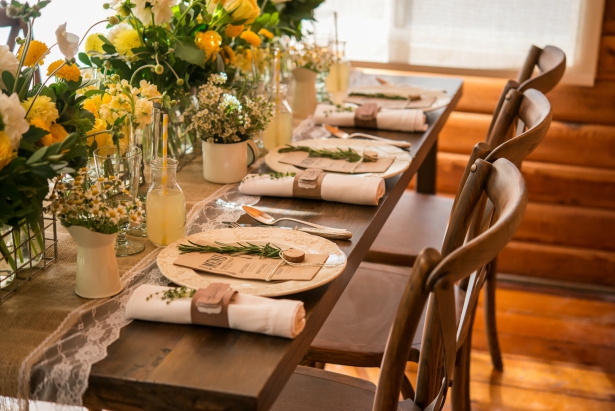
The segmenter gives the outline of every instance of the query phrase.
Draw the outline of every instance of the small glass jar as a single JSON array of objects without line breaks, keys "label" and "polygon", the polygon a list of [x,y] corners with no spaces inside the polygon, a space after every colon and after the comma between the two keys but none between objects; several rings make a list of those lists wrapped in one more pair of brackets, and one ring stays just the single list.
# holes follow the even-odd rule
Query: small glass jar
[{"label": "small glass jar", "polygon": [[332,40],[329,45],[329,49],[333,57],[333,61],[330,67],[328,75],[325,80],[325,86],[331,100],[335,104],[342,104],[347,95],[349,84],[350,73],[351,67],[350,62],[346,60],[345,53],[345,42]]},{"label": "small glass jar", "polygon": [[185,197],[176,179],[178,161],[173,159],[167,159],[166,168],[161,157],[151,161],[151,184],[147,194],[146,204],[147,226],[148,239],[158,246],[165,246],[185,237],[186,227],[186,212]]},{"label": "small glass jar", "polygon": [[281,64],[282,60],[281,52],[279,48],[274,48],[272,54],[271,75],[271,80],[268,86],[269,98],[275,105],[272,117],[266,129],[262,134],[262,139],[265,150],[268,150],[291,143],[292,139],[292,131],[293,125],[292,110],[286,99],[288,88],[287,84],[281,84],[282,74]]}]

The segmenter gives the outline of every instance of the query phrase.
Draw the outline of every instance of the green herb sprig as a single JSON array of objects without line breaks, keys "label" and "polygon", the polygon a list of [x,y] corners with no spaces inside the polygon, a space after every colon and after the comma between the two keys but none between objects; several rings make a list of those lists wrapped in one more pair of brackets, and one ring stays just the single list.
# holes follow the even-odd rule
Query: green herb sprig
[{"label": "green herb sprig", "polygon": [[162,295],[161,299],[166,300],[166,304],[170,304],[170,302],[176,299],[183,298],[192,298],[197,290],[185,287],[179,287],[173,288],[167,290],[154,293],[149,295],[146,299],[146,302],[152,298],[157,295]]},{"label": "green herb sprig", "polygon": [[376,161],[372,158],[364,157],[350,147],[346,150],[338,147],[335,151],[326,149],[316,150],[306,146],[298,146],[288,145],[278,151],[284,153],[301,151],[309,153],[309,157],[318,157],[329,158],[339,160],[345,160],[349,162],[356,162],[360,161],[367,162]]},{"label": "green herb sprig", "polygon": [[293,172],[268,172],[270,173],[265,173],[253,174],[245,177],[242,181],[242,182],[254,178],[268,175],[269,176],[271,180],[279,179],[287,177],[295,177],[297,173]]},{"label": "green herb sprig", "polygon": [[270,243],[263,245],[257,245],[249,243],[246,245],[239,243],[236,245],[231,245],[219,242],[215,242],[218,246],[201,245],[188,240],[190,244],[180,244],[178,248],[181,254],[194,252],[205,253],[211,253],[209,252],[224,254],[228,254],[232,256],[245,255],[257,255],[263,258],[282,258],[278,255],[282,248]]}]

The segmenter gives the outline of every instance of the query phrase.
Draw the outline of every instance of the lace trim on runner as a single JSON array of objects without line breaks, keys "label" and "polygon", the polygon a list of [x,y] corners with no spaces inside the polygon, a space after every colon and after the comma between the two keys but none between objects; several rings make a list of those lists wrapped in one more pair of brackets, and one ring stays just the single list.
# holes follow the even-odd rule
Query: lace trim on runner
[{"label": "lace trim on runner", "polygon": [[[116,296],[102,302],[93,301],[82,306],[70,313],[60,326],[24,360],[20,369],[19,382],[21,398],[11,404],[21,410],[27,410],[29,401],[23,399],[30,397],[34,400],[51,401],[50,407],[55,410],[69,409],[69,406],[81,406],[83,395],[87,389],[89,375],[93,364],[105,358],[107,354],[107,347],[119,338],[120,330],[132,321],[125,318],[125,306],[133,290],[141,284],[167,285],[169,281],[163,276],[156,266],[156,258],[162,247],[153,251],[145,257],[122,277],[123,291]],[[246,204],[251,205],[258,203],[260,197],[243,195],[237,191],[237,185],[223,187],[205,199],[195,205],[187,216],[187,236],[203,231],[224,227],[223,221],[236,221],[244,212],[240,205]],[[33,376],[37,383],[29,397],[29,382]]]}]

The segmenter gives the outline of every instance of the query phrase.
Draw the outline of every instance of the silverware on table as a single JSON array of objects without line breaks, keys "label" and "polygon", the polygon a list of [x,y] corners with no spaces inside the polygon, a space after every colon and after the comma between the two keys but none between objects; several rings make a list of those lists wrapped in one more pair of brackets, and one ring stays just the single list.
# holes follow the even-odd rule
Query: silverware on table
[{"label": "silverware on table", "polygon": [[327,124],[323,124],[323,127],[333,136],[342,139],[348,139],[352,138],[357,137],[374,140],[385,144],[394,146],[402,148],[408,148],[412,146],[409,142],[393,140],[387,139],[380,137],[362,133],[357,133],[349,134],[343,131],[336,127]]},{"label": "silverware on table", "polygon": [[344,232],[338,231],[328,231],[326,230],[308,227],[293,227],[274,226],[264,225],[242,224],[234,222],[223,222],[231,228],[253,227],[266,228],[288,230],[294,230],[320,236],[324,238],[333,239],[347,240],[352,238],[352,233],[348,231]]},{"label": "silverware on table", "polygon": [[345,236],[351,235],[345,238],[349,238],[353,235],[348,230],[342,229],[325,226],[305,221],[287,217],[284,217],[276,219],[264,212],[260,210],[250,206],[245,205],[241,207],[245,210],[249,216],[263,224],[268,225],[274,225],[280,221],[291,221],[306,225],[320,230],[320,231],[340,233],[347,235]]}]

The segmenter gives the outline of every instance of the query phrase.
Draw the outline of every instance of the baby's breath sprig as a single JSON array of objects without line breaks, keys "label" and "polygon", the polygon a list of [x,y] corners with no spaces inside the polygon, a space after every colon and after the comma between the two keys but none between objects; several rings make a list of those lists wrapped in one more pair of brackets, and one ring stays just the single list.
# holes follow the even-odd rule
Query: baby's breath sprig
[{"label": "baby's breath sprig", "polygon": [[151,294],[147,297],[146,296],[146,301],[148,301],[152,298],[157,295],[161,295],[161,300],[166,300],[166,304],[170,304],[172,300],[183,298],[192,298],[197,290],[185,287],[181,287],[171,288],[167,290],[158,292]]},{"label": "baby's breath sprig", "polygon": [[362,156],[350,147],[346,150],[338,147],[335,151],[324,149],[319,150],[304,146],[298,146],[286,145],[288,146],[280,149],[278,153],[284,153],[301,151],[309,153],[309,157],[319,157],[343,160],[350,162],[359,162],[357,161],[370,162],[375,161],[374,157],[368,156]]},{"label": "baby's breath sprig", "polygon": [[188,240],[189,244],[180,244],[178,248],[181,254],[194,252],[205,253],[212,253],[228,254],[232,256],[245,255],[257,255],[263,258],[281,258],[279,255],[281,248],[273,244],[269,243],[262,245],[258,245],[250,243],[246,245],[239,243],[232,245],[219,242],[214,242],[219,246],[201,245]]}]

